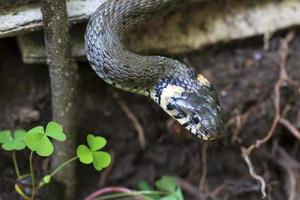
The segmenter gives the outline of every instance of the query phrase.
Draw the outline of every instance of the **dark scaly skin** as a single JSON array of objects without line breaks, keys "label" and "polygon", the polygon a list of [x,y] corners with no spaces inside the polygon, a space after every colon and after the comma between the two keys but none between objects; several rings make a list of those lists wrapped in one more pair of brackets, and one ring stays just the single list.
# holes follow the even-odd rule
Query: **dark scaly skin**
[{"label": "dark scaly skin", "polygon": [[152,57],[139,55],[129,52],[122,44],[122,38],[125,32],[133,26],[147,20],[153,16],[159,14],[162,10],[171,8],[175,6],[174,3],[178,4],[182,1],[174,0],[170,1],[170,0],[165,1],[161,0],[153,1],[149,4],[149,0],[135,0],[131,1],[125,0],[108,0],[106,3],[102,4],[91,18],[86,33],[86,50],[88,59],[92,65],[96,66],[95,70],[99,76],[105,80],[122,86],[122,89],[133,91],[135,86],[139,86],[137,93],[142,93],[146,95],[145,91],[148,89],[152,89],[157,82],[159,80],[168,73],[182,73],[183,71],[187,71],[187,68],[183,67],[172,60],[156,56]]},{"label": "dark scaly skin", "polygon": [[[189,69],[186,65],[175,60],[159,56],[147,56],[139,55],[129,51],[122,43],[123,37],[127,31],[152,18],[155,16],[163,14],[184,2],[184,0],[108,0],[100,6],[92,16],[88,24],[85,36],[85,42],[86,54],[89,61],[93,68],[100,78],[112,85],[123,90],[144,95],[148,95],[158,103],[169,114],[175,118],[189,130],[202,139],[213,139],[221,135],[222,123],[219,102],[215,91],[209,82],[197,79],[193,70]],[[168,96],[170,90],[167,85],[175,86],[170,88],[180,91],[173,97]],[[192,115],[197,115],[199,119],[194,121],[199,123],[192,123]]]}]

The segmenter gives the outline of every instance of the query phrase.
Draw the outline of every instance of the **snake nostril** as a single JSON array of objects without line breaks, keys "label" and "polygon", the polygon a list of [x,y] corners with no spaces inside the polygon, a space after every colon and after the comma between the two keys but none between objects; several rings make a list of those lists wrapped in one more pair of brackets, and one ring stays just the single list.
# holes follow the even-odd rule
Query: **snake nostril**
[{"label": "snake nostril", "polygon": [[209,134],[210,133],[206,130],[204,130],[205,135],[208,136]]}]

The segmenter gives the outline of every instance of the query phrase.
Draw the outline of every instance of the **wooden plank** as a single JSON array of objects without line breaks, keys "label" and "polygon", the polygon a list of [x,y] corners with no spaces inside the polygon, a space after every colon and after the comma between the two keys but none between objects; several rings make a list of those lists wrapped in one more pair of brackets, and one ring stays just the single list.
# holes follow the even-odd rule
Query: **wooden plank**
[{"label": "wooden plank", "polygon": [[[183,6],[178,11],[159,19],[155,18],[147,24],[134,31],[129,33],[126,42],[127,46],[135,52],[150,53],[179,54],[198,49],[205,46],[220,42],[226,42],[238,39],[241,39],[258,35],[271,34],[279,30],[300,25],[300,0],[289,0],[275,1],[267,0],[261,1],[243,0],[238,3],[234,0],[226,0],[228,1],[204,2]],[[46,61],[43,44],[37,36],[23,35],[18,38],[22,53],[24,62],[29,63],[41,63]],[[79,59],[85,58],[83,39],[85,25],[80,26],[72,32],[73,56]]]},{"label": "wooden plank", "polygon": [[[3,37],[14,36],[22,33],[34,31],[38,30],[42,28],[42,16],[39,4],[34,2],[32,3],[26,3],[18,4],[20,3],[10,4],[4,4],[0,8],[0,38]],[[105,0],[71,0],[67,2],[67,9],[69,17],[70,22],[74,23],[82,21],[86,21],[90,16]],[[12,1],[8,0],[6,1]]]}]

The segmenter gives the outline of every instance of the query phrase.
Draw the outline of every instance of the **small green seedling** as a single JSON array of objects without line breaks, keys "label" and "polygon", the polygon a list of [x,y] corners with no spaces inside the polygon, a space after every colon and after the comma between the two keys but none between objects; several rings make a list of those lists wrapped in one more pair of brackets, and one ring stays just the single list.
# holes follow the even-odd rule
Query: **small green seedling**
[{"label": "small green seedling", "polygon": [[82,163],[87,164],[93,163],[94,167],[96,170],[100,170],[106,167],[111,163],[111,159],[110,155],[106,152],[102,151],[98,151],[103,148],[106,144],[107,143],[105,138],[98,136],[94,136],[90,134],[87,136],[87,140],[88,146],[84,145],[79,145],[76,151],[77,156]]},{"label": "small green seedling", "polygon": [[[155,193],[152,194],[150,192],[149,194],[145,194],[147,200],[183,200],[183,196],[180,187],[177,185],[176,178],[169,176],[163,176],[163,177],[155,182],[155,186],[158,191],[158,193],[153,192]],[[141,192],[143,193],[144,190],[144,192],[153,190],[148,183],[143,181],[138,186]]]},{"label": "small green seedling", "polygon": [[[155,200],[184,200],[181,190],[177,183],[176,178],[169,176],[164,176],[155,182],[155,189],[149,185],[146,181],[143,181],[138,184],[138,190],[134,191],[127,188],[119,187],[108,187],[100,189],[92,193],[88,197],[84,198],[87,200],[91,200],[95,199],[99,200],[118,199],[132,199]],[[106,194],[110,192],[112,194]]]},{"label": "small green seedling", "polygon": [[[34,183],[39,180],[35,178],[33,166],[33,154],[35,153],[40,156],[47,157],[53,154],[54,148],[51,139],[62,142],[66,140],[66,136],[61,125],[55,122],[49,122],[45,128],[42,126],[38,126],[31,129],[27,132],[23,130],[17,130],[12,133],[12,132],[8,130],[0,131],[0,142],[1,146],[4,150],[13,152],[13,158],[17,179],[15,187],[16,192],[21,195],[24,199],[33,200],[38,190],[46,184],[50,183],[54,175],[65,166],[71,162],[76,160],[79,158],[80,162],[87,164],[93,163],[96,170],[100,170],[108,166],[111,162],[111,157],[106,151],[98,151],[103,148],[107,143],[105,138],[89,134],[87,137],[87,145],[78,145],[76,152],[76,156],[64,162],[49,174],[40,179],[38,184]],[[16,151],[24,150],[26,147],[31,150],[29,158],[30,174],[20,174],[16,157]],[[22,186],[25,181],[26,189]]]},{"label": "small green seedling", "polygon": [[183,196],[180,187],[178,187],[176,180],[174,177],[167,176],[163,176],[162,178],[155,183],[156,188],[162,191],[170,192],[170,194],[162,198],[164,200],[183,200]]},{"label": "small green seedling", "polygon": [[[141,181],[138,185],[138,190],[142,192],[145,191],[154,191],[154,188],[150,186],[148,182],[144,181]],[[144,195],[146,199],[147,200],[156,200],[161,198],[161,194],[151,193],[147,194],[144,194]]]}]

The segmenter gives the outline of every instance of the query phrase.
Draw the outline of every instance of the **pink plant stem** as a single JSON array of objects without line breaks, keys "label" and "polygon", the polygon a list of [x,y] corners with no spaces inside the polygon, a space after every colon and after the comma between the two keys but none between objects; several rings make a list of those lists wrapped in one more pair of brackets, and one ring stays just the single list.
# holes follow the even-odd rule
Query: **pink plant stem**
[{"label": "pink plant stem", "polygon": [[[105,187],[107,188],[103,188],[96,191],[91,194],[84,199],[85,200],[93,200],[95,198],[100,196],[104,194],[111,193],[129,193],[133,192],[132,190],[122,187]],[[138,200],[142,200],[145,199],[141,196],[137,196],[136,199]]]}]

